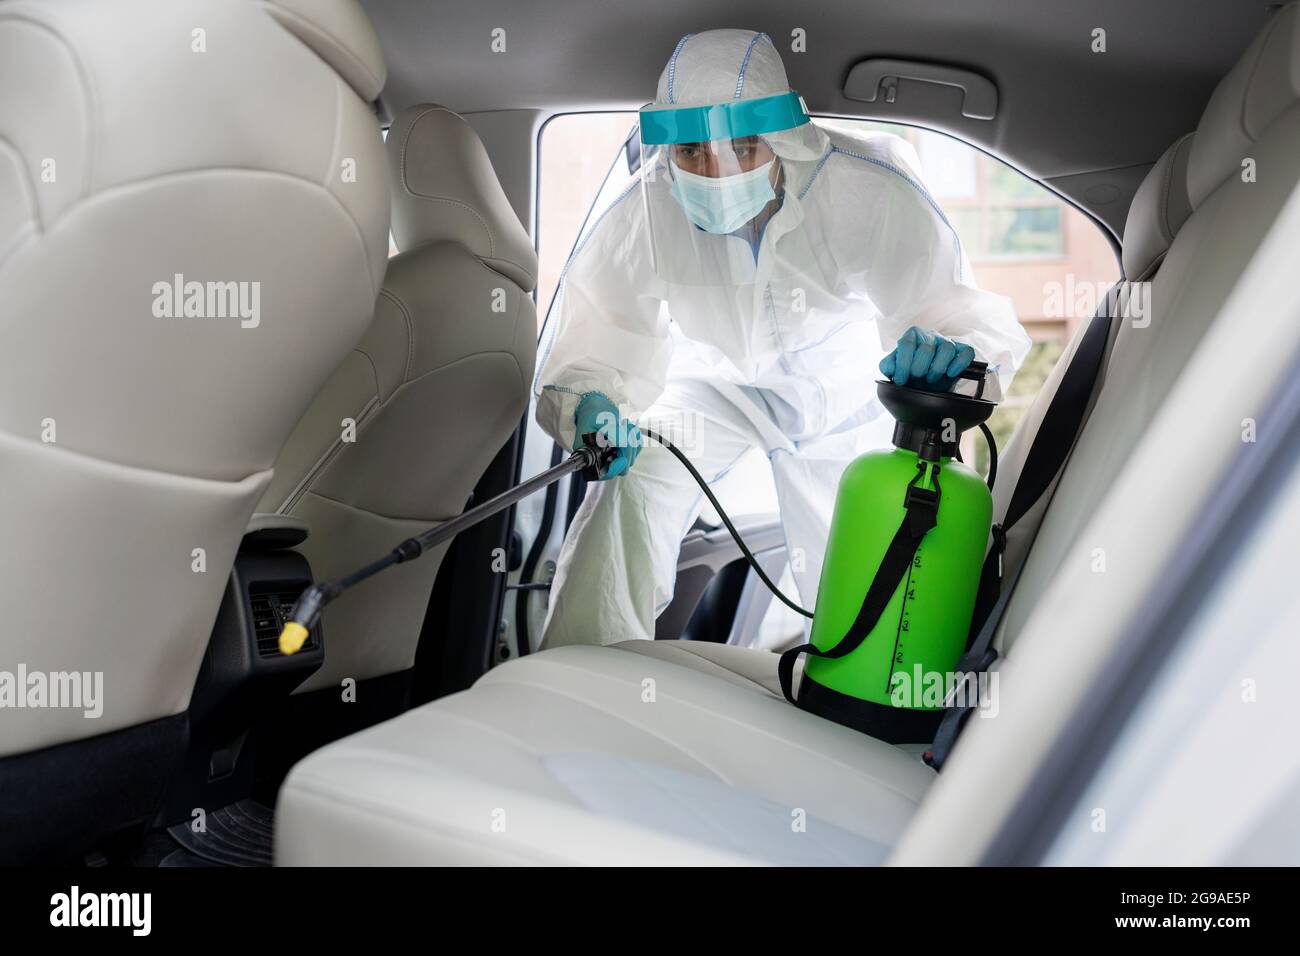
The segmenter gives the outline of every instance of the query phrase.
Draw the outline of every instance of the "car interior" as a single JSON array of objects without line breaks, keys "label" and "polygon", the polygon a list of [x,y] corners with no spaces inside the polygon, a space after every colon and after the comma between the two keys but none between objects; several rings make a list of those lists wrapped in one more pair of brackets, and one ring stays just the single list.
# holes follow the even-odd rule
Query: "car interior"
[{"label": "car interior", "polygon": [[[832,0],[807,9],[767,0],[681,3],[353,0],[0,0],[0,472],[5,478],[0,569],[0,671],[84,676],[102,710],[8,702],[0,715],[0,863],[120,866],[1264,864],[1300,861],[1300,751],[1278,735],[1291,719],[1285,676],[1300,661],[1287,529],[1300,521],[1300,394],[1291,376],[1300,343],[1300,294],[1293,283],[1300,228],[1300,5],[1238,0],[914,3]],[[571,115],[625,114],[629,130],[681,35],[727,25],[770,33],[815,121],[869,120],[940,133],[1009,168],[1095,227],[1120,281],[1075,328],[997,455],[993,519],[1007,524],[993,664],[999,708],[970,718],[939,773],[916,746],[890,744],[790,705],[779,688],[777,650],[753,639],[771,598],[719,523],[703,519],[685,536],[675,597],[649,641],[604,634],[588,645],[538,649],[555,551],[587,487],[576,477],[475,524],[422,556],[367,579],[332,602],[298,654],[282,655],[278,639],[297,599],[555,464],[566,454],[531,419],[549,300],[540,299],[543,159],[549,124]],[[739,532],[774,578],[788,562],[778,522],[757,512],[736,518]],[[598,220],[610,191],[591,188],[560,257]],[[1081,422],[1064,434],[1053,401],[1082,387]],[[633,173],[632,137],[594,164]],[[1061,460],[1045,477],[1038,460],[1053,443]]]}]

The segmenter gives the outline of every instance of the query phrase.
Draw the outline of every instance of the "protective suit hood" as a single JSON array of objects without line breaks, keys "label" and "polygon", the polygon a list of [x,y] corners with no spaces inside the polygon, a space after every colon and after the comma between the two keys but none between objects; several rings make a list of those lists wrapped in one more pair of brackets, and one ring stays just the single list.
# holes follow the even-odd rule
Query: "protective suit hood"
[{"label": "protective suit hood", "polygon": [[[763,98],[791,92],[782,58],[766,33],[736,29],[717,29],[684,36],[678,42],[659,79],[655,106],[705,106],[734,100]],[[797,129],[767,134],[762,137],[780,158],[795,162],[816,162],[830,146],[824,134],[811,123]]]},{"label": "protective suit hood", "polygon": [[[998,385],[1005,388],[1031,345],[1008,299],[978,289],[956,232],[923,183],[915,149],[891,134],[825,131],[788,103],[783,127],[778,109],[762,134],[761,100],[791,96],[780,55],[768,36],[743,30],[713,30],[678,41],[659,80],[655,108],[692,111],[678,121],[660,115],[652,153],[644,151],[647,110],[642,111],[643,162],[636,179],[594,222],[566,266],[538,359],[538,420],[566,447],[572,447],[575,407],[589,391],[606,395],[634,422],[662,395],[669,379],[688,373],[762,392],[793,439],[800,442],[879,420],[884,443],[890,434],[874,389],[877,363],[913,324],[972,346],[978,358],[999,369]],[[667,148],[704,137],[672,134],[698,127],[720,142],[726,137],[714,125],[715,114],[769,143],[785,174],[779,208],[761,226],[761,234],[714,234],[689,219],[673,192]],[[718,175],[707,163],[696,175]]]}]

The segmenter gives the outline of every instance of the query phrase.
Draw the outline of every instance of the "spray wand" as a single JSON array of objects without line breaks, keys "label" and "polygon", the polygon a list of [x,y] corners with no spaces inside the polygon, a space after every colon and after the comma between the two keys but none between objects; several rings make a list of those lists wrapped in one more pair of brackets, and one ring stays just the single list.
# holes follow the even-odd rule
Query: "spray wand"
[{"label": "spray wand", "polygon": [[297,600],[279,636],[279,648],[282,654],[291,655],[301,649],[326,606],[345,591],[392,566],[417,559],[426,551],[452,538],[459,533],[570,474],[580,472],[589,480],[599,479],[617,455],[618,448],[600,446],[595,432],[583,435],[583,444],[564,461],[494,498],[416,536],[404,540],[385,556],[343,577],[311,585]]}]

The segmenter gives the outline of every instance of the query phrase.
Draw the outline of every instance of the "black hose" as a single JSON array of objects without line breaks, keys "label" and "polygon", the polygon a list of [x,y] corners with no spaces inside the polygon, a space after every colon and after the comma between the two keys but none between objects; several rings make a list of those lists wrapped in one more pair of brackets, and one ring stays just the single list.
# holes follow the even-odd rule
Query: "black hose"
[{"label": "black hose", "polygon": [[998,462],[998,457],[995,439],[990,429],[985,423],[981,422],[978,426],[985,438],[987,443],[990,457],[990,464],[987,479],[987,485],[992,491],[996,479]]},{"label": "black hose", "polygon": [[670,451],[689,472],[720,516],[726,527],[751,567],[770,591],[787,606],[804,617],[812,618],[813,614],[794,602],[781,591],[765,572],[748,547],[703,477],[684,454],[676,446],[660,435],[649,428],[641,427],[640,431],[647,437],[655,441]]},{"label": "black hose", "polygon": [[[772,594],[793,610],[805,617],[812,618],[812,614],[786,596],[768,576],[752,553],[706,481],[683,452],[665,438],[649,428],[641,427],[641,432],[670,451],[690,473],[719,515],[749,564]],[[979,423],[979,427],[987,442],[990,458],[987,486],[992,489],[996,480],[998,460],[996,441],[991,431],[985,423]]]}]

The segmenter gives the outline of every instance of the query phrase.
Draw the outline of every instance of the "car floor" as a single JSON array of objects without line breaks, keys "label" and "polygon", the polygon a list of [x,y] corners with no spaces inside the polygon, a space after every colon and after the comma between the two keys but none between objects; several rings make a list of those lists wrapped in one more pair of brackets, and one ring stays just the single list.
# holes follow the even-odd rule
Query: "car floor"
[{"label": "car floor", "polygon": [[164,828],[153,828],[142,834],[122,834],[85,856],[82,864],[91,868],[110,867],[148,868],[270,867],[272,863],[274,811],[250,798],[206,814],[204,832],[195,832],[187,821]]}]

